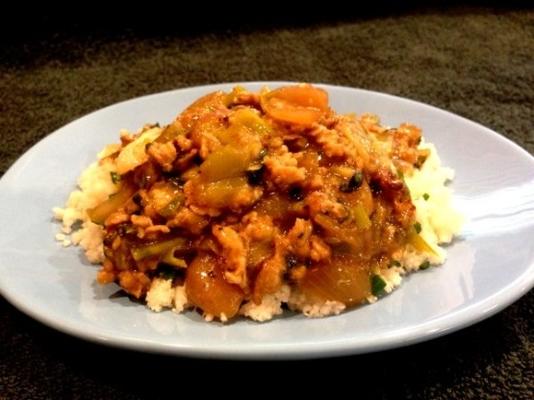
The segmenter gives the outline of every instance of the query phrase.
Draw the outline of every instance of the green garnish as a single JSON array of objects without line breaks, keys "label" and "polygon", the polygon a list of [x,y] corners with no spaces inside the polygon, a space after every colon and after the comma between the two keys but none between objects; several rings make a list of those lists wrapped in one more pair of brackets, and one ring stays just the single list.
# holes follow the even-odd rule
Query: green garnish
[{"label": "green garnish", "polygon": [[157,256],[161,256],[173,249],[175,250],[179,249],[182,250],[186,250],[188,247],[188,242],[185,238],[179,237],[165,240],[158,242],[145,244],[131,249],[131,253],[135,261],[139,261],[148,257]]},{"label": "green garnish", "polygon": [[428,193],[424,193],[423,196],[422,196],[425,201],[427,201],[429,198],[430,197]]},{"label": "green garnish", "polygon": [[401,263],[399,261],[392,259],[389,265],[389,268],[394,267],[400,267],[401,265]]},{"label": "green garnish", "polygon": [[114,184],[118,184],[121,180],[121,174],[120,176],[117,172],[111,171],[113,172],[110,172],[111,179]]},{"label": "green garnish", "polygon": [[426,261],[422,263],[419,267],[419,269],[424,270],[428,269],[430,266],[430,262],[428,261]]},{"label": "green garnish", "polygon": [[358,171],[353,174],[349,180],[345,182],[340,185],[339,190],[344,193],[351,193],[358,189],[361,185],[363,181],[363,173]]},{"label": "green garnish", "polygon": [[419,234],[421,232],[422,228],[420,223],[418,222],[417,222],[414,224],[414,228],[417,234]]},{"label": "green garnish", "polygon": [[247,170],[246,173],[248,183],[253,186],[259,186],[262,184],[264,175],[266,169],[264,165],[261,165],[260,168],[252,170]]},{"label": "green garnish", "polygon": [[386,288],[386,283],[383,278],[379,275],[372,275],[371,278],[371,291],[374,296],[377,296],[383,293],[385,286]]}]

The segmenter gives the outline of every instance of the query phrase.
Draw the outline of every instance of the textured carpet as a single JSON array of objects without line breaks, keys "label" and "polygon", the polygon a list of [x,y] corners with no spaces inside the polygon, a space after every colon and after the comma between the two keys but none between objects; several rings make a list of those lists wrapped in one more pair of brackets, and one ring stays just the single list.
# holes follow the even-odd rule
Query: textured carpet
[{"label": "textured carpet", "polygon": [[[386,92],[426,102],[464,116],[498,131],[534,154],[534,11],[457,7],[448,11],[407,9],[386,13],[374,12],[358,17],[309,18],[298,22],[253,21],[242,27],[236,22],[192,29],[191,20],[185,28],[167,27],[151,30],[137,20],[125,29],[113,26],[111,18],[93,30],[87,20],[57,29],[55,20],[37,19],[36,33],[3,30],[0,63],[0,175],[27,149],[55,129],[91,111],[121,100],[149,93],[207,83],[254,80],[289,80],[332,83]],[[515,304],[484,322],[434,341],[397,350],[342,359],[281,363],[246,363],[201,361],[140,354],[96,346],[58,333],[26,317],[0,297],[0,399],[97,398],[129,399],[166,397],[165,392],[200,380],[199,390],[222,389],[243,379],[258,382],[263,393],[280,393],[280,387],[273,384],[280,380],[303,392],[305,388],[334,386],[362,397],[430,399],[501,398],[532,399],[534,383],[534,340],[533,329],[534,295],[532,291]],[[305,373],[305,378],[293,379],[296,372]],[[225,378],[229,371],[235,378]]]}]

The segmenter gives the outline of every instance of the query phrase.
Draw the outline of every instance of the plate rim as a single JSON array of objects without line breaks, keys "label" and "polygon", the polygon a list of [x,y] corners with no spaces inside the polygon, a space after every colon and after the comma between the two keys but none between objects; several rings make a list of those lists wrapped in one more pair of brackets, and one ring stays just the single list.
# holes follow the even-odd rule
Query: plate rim
[{"label": "plate rim", "polygon": [[[121,348],[145,352],[192,357],[226,359],[306,359],[368,353],[406,346],[440,337],[467,327],[486,319],[507,307],[526,294],[534,285],[534,260],[519,277],[485,299],[470,305],[460,310],[446,313],[425,323],[395,331],[395,338],[385,335],[374,339],[360,340],[351,339],[316,342],[298,342],[290,344],[269,344],[247,345],[244,350],[238,346],[228,347],[217,345],[202,347],[180,344],[161,343],[145,339],[129,337],[121,337],[98,330],[87,330],[77,328],[74,322],[35,311],[16,294],[8,289],[0,276],[0,294],[16,308],[32,318],[56,330],[90,342]],[[16,171],[24,166],[27,159],[45,142],[72,125],[78,124],[100,112],[109,111],[129,103],[175,93],[180,93],[205,89],[216,90],[238,85],[269,85],[276,86],[299,83],[288,81],[241,81],[191,86],[133,97],[90,112],[71,121],[48,134],[25,151],[6,171],[0,179],[0,188],[9,181]],[[481,124],[447,110],[409,98],[366,89],[322,83],[313,83],[320,87],[350,92],[355,91],[375,96],[408,102],[418,107],[444,114],[480,129],[500,142],[525,156],[534,167],[534,156],[512,140]]]}]

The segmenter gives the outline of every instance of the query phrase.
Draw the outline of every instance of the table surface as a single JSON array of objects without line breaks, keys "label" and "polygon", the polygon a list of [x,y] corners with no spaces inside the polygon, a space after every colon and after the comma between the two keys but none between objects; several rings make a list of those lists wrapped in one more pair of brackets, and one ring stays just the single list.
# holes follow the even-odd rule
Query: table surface
[{"label": "table surface", "polygon": [[[0,53],[0,176],[26,150],[55,129],[87,113],[112,103],[149,93],[215,82],[262,80],[286,80],[330,83],[381,91],[422,101],[451,111],[494,129],[534,153],[534,10],[494,8],[456,7],[447,10],[407,8],[386,12],[375,11],[352,17],[347,15],[303,18],[296,23],[287,18],[281,21],[255,19],[243,27],[235,17],[228,22],[199,27],[193,23],[149,29],[138,20],[126,27],[114,27],[112,18],[103,21],[100,30],[85,21],[57,28],[54,19],[34,19],[35,33],[19,31],[9,37],[2,35]],[[533,331],[534,295],[532,291],[507,309],[469,328],[429,342],[385,352],[338,359],[291,362],[254,363],[194,360],[144,354],[103,347],[72,338],[46,327],[25,316],[0,297],[0,399],[93,398],[135,399],[167,397],[165,392],[183,382],[203,381],[202,391],[234,384],[226,374],[235,374],[234,381],[266,379],[261,391],[281,390],[273,383],[299,372],[313,379],[320,376],[323,382],[358,382],[353,391],[386,399],[532,398],[534,383],[534,338]]]}]

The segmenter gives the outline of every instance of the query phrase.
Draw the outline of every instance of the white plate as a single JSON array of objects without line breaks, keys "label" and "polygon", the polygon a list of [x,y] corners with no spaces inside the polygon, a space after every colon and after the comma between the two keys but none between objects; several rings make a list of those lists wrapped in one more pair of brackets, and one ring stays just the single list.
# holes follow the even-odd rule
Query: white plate
[{"label": "white plate", "polygon": [[[53,238],[59,226],[52,222],[51,207],[63,205],[79,174],[95,157],[96,153],[106,144],[117,141],[120,128],[135,129],[148,122],[169,123],[186,105],[209,91],[230,89],[234,84],[223,84],[172,91],[134,99],[105,108],[73,122],[50,135],[22,156],[0,181],[0,219],[2,226],[0,237],[0,293],[21,311],[56,329],[91,341],[139,350],[200,357],[277,359],[284,358],[308,358],[368,352],[402,346],[436,337],[475,323],[499,311],[527,292],[534,283],[534,159],[518,146],[487,128],[445,111],[406,99],[363,90],[323,85],[329,93],[332,106],[339,112],[375,112],[388,126],[410,121],[422,127],[427,140],[436,144],[444,164],[453,167],[458,173],[453,185],[461,210],[471,218],[459,240],[449,247],[448,260],[442,267],[429,269],[407,277],[399,289],[375,304],[363,306],[338,316],[321,319],[307,319],[301,316],[288,315],[263,324],[242,320],[227,325],[204,323],[196,313],[177,315],[169,311],[157,314],[124,298],[110,300],[109,295],[118,289],[112,285],[102,287],[95,284],[96,267],[86,264],[78,248],[63,249]],[[266,83],[244,83],[248,89],[256,90]],[[275,87],[282,83],[270,82],[268,86]]]}]

